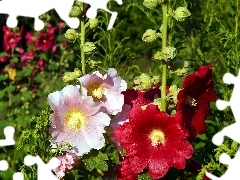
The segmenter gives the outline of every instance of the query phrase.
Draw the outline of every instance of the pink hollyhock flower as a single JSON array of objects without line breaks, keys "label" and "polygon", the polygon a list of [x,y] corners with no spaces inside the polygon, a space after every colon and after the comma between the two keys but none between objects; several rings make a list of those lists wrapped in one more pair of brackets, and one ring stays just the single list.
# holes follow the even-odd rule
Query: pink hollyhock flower
[{"label": "pink hollyhock flower", "polygon": [[27,32],[25,36],[27,46],[28,45],[35,45],[35,38],[33,33],[31,32]]},{"label": "pink hollyhock flower", "polygon": [[57,157],[57,158],[60,162],[60,165],[55,169],[54,170],[55,173],[57,177],[58,178],[60,179],[64,177],[67,172],[69,172],[75,168],[80,164],[80,160],[76,154],[72,153],[68,153],[70,154],[65,154],[67,155]]},{"label": "pink hollyhock flower", "polygon": [[193,141],[196,137],[196,132],[199,134],[203,134],[206,130],[206,126],[205,121],[206,117],[210,114],[210,102],[216,101],[216,94],[214,90],[214,83],[213,81],[211,65],[202,66],[194,73],[190,75],[186,76],[186,77],[183,83],[183,89],[179,93],[177,97],[178,101],[177,106],[176,113],[178,117],[181,122],[183,127],[189,134],[189,140]]},{"label": "pink hollyhock flower", "polygon": [[29,60],[32,60],[33,59],[35,55],[35,51],[33,50],[29,51],[26,52],[22,55],[20,60],[21,64],[23,67],[28,66],[29,62]]},{"label": "pink hollyhock flower", "polygon": [[38,71],[40,71],[40,72],[44,70],[46,64],[45,61],[40,59],[40,61],[39,59],[37,63],[38,67]]},{"label": "pink hollyhock flower", "polygon": [[193,153],[193,149],[190,143],[186,140],[187,134],[181,128],[180,124],[174,116],[170,116],[166,113],[159,110],[157,106],[151,104],[144,110],[140,107],[134,107],[131,111],[129,115],[129,122],[125,122],[122,126],[115,130],[114,137],[119,141],[121,146],[126,150],[126,156],[129,160],[130,167],[131,171],[137,174],[142,172],[147,167],[149,174],[152,179],[157,179],[161,178],[166,175],[170,167],[174,167],[178,169],[184,169],[186,164],[185,160],[191,158]]},{"label": "pink hollyhock flower", "polygon": [[5,55],[5,56],[0,57],[0,62],[3,63],[7,62],[7,61],[9,57],[9,55]]},{"label": "pink hollyhock flower", "polygon": [[101,106],[101,102],[94,102],[91,96],[81,96],[78,87],[72,85],[68,85],[61,90],[53,93],[49,94],[48,99],[50,105],[54,113],[50,115],[50,119],[51,123],[50,132],[52,136],[52,143],[58,143],[67,142],[71,144],[75,151],[78,156],[82,156],[83,154],[87,154],[93,148],[98,150],[102,148],[105,142],[104,138],[103,133],[105,133],[104,127],[110,125],[110,119],[108,115],[102,112],[99,112]]},{"label": "pink hollyhock flower", "polygon": [[35,44],[38,50],[46,51],[47,50],[51,49],[53,45],[54,39],[54,33],[56,28],[52,27],[50,27],[47,32],[44,33],[43,31],[38,32],[38,36],[36,41]]},{"label": "pink hollyhock flower", "polygon": [[3,39],[4,43],[3,41],[4,47],[4,51],[7,52],[10,50],[15,49],[21,40],[22,38],[22,34],[23,28],[16,28],[16,32],[12,31],[11,29],[6,26],[3,26],[3,31],[4,35]]},{"label": "pink hollyhock flower", "polygon": [[109,114],[111,114],[115,115],[119,112],[122,111],[122,107],[124,103],[124,97],[122,93],[121,95],[121,92],[126,90],[127,86],[127,83],[118,76],[117,75],[117,71],[113,68],[109,68],[105,75],[103,76],[97,71],[96,71],[91,75],[85,75],[78,79],[81,84],[82,84],[83,92],[85,95],[92,96],[95,102],[101,102],[103,103],[102,110],[103,111]]},{"label": "pink hollyhock flower", "polygon": [[59,29],[63,29],[65,27],[65,23],[63,22],[59,22],[57,25]]}]

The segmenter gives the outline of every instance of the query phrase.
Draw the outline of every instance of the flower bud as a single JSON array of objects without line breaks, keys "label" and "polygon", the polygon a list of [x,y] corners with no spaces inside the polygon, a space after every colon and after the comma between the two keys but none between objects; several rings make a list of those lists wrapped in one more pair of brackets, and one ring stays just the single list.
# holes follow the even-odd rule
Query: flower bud
[{"label": "flower bud", "polygon": [[68,29],[65,34],[64,34],[67,40],[71,42],[75,42],[76,40],[79,36],[79,35],[76,30],[72,29]]},{"label": "flower bud", "polygon": [[73,72],[68,72],[64,73],[64,74],[62,78],[63,82],[66,83],[72,81],[76,78]]},{"label": "flower bud", "polygon": [[150,9],[154,9],[157,5],[162,3],[165,1],[163,0],[144,0],[143,5],[148,8]]},{"label": "flower bud", "polygon": [[92,19],[89,19],[89,27],[92,29],[96,28],[98,25],[98,19],[96,18]]},{"label": "flower bud", "polygon": [[92,42],[86,42],[83,47],[84,53],[90,53],[96,49],[96,47],[94,43]]},{"label": "flower bud", "polygon": [[178,21],[184,21],[186,17],[190,16],[191,14],[189,10],[185,7],[178,7],[174,12],[174,16],[173,17]]},{"label": "flower bud", "polygon": [[83,9],[83,2],[82,2],[78,0],[74,2],[76,3],[75,4],[79,7],[81,8],[79,9]]},{"label": "flower bud", "polygon": [[73,6],[73,7],[70,12],[70,17],[79,17],[82,12],[82,11],[79,6]]},{"label": "flower bud", "polygon": [[146,31],[143,35],[142,39],[144,42],[148,42],[149,43],[153,42],[157,39],[158,35],[155,30],[149,29],[147,30]]},{"label": "flower bud", "polygon": [[151,77],[148,75],[144,73],[142,74],[138,77],[138,78],[134,80],[134,83],[138,85],[134,87],[135,89],[142,90],[146,90],[150,88],[151,88],[152,84]]},{"label": "flower bud", "polygon": [[77,68],[75,68],[73,74],[75,77],[76,78],[80,77],[82,75],[81,71]]},{"label": "flower bud", "polygon": [[173,62],[173,65],[171,70],[170,71],[171,73],[175,73],[176,74],[180,77],[187,75],[190,71],[190,66],[188,61],[181,60],[177,60]]},{"label": "flower bud", "polygon": [[168,62],[173,59],[176,55],[177,54],[176,49],[176,48],[169,46],[168,47],[164,47],[161,52],[159,51],[157,51],[154,55],[154,59],[162,59]]}]

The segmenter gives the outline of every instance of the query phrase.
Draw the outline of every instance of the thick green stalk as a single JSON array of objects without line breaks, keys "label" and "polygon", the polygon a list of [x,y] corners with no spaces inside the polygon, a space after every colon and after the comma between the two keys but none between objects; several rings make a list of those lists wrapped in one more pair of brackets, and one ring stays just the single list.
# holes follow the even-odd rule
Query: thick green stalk
[{"label": "thick green stalk", "polygon": [[[85,25],[84,18],[81,18],[81,24],[80,22],[81,30],[81,42],[80,46],[81,52],[81,56],[82,72],[84,76],[86,73],[85,67],[86,65],[85,58],[84,47],[83,49],[85,42]],[[82,9],[83,12],[84,8],[84,6]]]},{"label": "thick green stalk", "polygon": [[[167,64],[164,62],[162,66],[162,78],[161,95],[161,110],[166,112],[166,92],[167,70]],[[168,24],[167,17],[168,19],[167,14],[167,4],[163,4],[162,6],[163,16],[163,24],[162,41],[162,49],[167,46],[167,28]]]}]

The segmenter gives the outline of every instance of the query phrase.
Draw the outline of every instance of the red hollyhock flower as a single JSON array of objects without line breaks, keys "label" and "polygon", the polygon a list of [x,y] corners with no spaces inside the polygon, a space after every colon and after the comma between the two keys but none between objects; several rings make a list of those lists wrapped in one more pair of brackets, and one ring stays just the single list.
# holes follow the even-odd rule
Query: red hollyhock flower
[{"label": "red hollyhock flower", "polygon": [[36,39],[35,38],[33,33],[31,32],[27,32],[25,36],[27,46],[28,45],[35,45],[35,43],[34,43]]},{"label": "red hollyhock flower", "polygon": [[138,176],[138,173],[135,173],[131,170],[130,165],[129,159],[125,157],[123,157],[124,159],[119,158],[121,159],[121,163],[115,171],[117,179],[120,180],[137,180]]},{"label": "red hollyhock flower", "polygon": [[203,66],[198,69],[194,74],[188,75],[185,79],[183,83],[183,89],[179,93],[177,97],[178,100],[176,112],[180,122],[181,122],[183,127],[189,134],[189,140],[193,141],[196,137],[196,132],[199,134],[203,134],[206,130],[206,126],[205,121],[206,117],[210,114],[210,102],[216,101],[216,94],[214,90],[214,83],[213,81],[211,65],[206,65],[208,66]]},{"label": "red hollyhock flower", "polygon": [[127,90],[121,93],[124,95],[124,104],[127,104],[131,106],[131,107],[140,106],[146,105],[150,103],[153,103],[155,95],[157,95],[159,98],[161,95],[161,93],[159,88],[152,88],[147,91],[134,90],[134,89]]},{"label": "red hollyhock flower", "polygon": [[40,50],[44,51],[49,50],[53,47],[54,39],[54,34],[56,30],[56,27],[53,27],[50,23],[49,25],[48,23],[46,32],[40,31],[38,32],[38,36],[36,41],[35,44],[38,50]]},{"label": "red hollyhock flower", "polygon": [[12,31],[11,29],[6,26],[3,26],[4,37],[3,41],[4,39],[3,45],[4,43],[4,51],[7,52],[10,50],[15,49],[21,40],[22,38],[22,34],[23,28],[16,28],[16,32]]},{"label": "red hollyhock flower", "polygon": [[140,107],[134,107],[131,111],[129,115],[129,122],[124,123],[123,125],[116,129],[114,133],[114,137],[119,141],[121,146],[126,150],[126,156],[129,160],[131,170],[135,173],[141,173],[144,169],[144,168],[148,167],[148,171],[151,178],[156,179],[163,177],[168,171],[169,167],[174,167],[178,169],[183,169],[185,166],[185,159],[189,159],[192,155],[193,149],[190,143],[186,140],[187,134],[182,130],[180,125],[174,116],[170,116],[164,112],[160,111],[157,106],[151,104],[144,110]]}]

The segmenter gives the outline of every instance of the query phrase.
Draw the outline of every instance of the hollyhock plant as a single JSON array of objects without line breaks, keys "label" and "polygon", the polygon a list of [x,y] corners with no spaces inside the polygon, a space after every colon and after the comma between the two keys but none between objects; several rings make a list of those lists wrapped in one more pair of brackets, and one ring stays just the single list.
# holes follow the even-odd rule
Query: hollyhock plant
[{"label": "hollyhock plant", "polygon": [[141,173],[147,166],[150,177],[154,179],[160,178],[164,176],[168,171],[170,167],[174,167],[178,169],[185,169],[185,160],[191,158],[193,153],[193,149],[190,143],[186,140],[187,134],[182,130],[180,125],[177,120],[174,116],[170,116],[165,113],[160,111],[157,106],[151,104],[144,110],[140,107],[136,107],[132,109],[129,115],[129,122],[125,122],[122,126],[115,130],[114,137],[119,141],[121,146],[126,150],[126,156],[129,160],[131,170],[135,173]]},{"label": "hollyhock plant", "polygon": [[68,153],[70,154],[65,154],[67,155],[57,157],[58,160],[60,160],[60,164],[56,169],[55,167],[54,171],[57,177],[58,178],[60,179],[64,177],[67,172],[69,172],[75,168],[80,164],[80,160],[77,155],[73,153]]},{"label": "hollyhock plant", "polygon": [[107,113],[110,114],[116,115],[118,112],[122,111],[122,107],[124,103],[124,97],[122,93],[121,95],[121,92],[126,90],[127,86],[126,82],[120,77],[117,76],[117,71],[113,68],[109,68],[105,75],[104,76],[97,71],[96,71],[90,75],[86,75],[79,78],[78,79],[82,86],[83,92],[85,95],[92,96],[95,102],[101,102],[103,103],[102,110]]},{"label": "hollyhock plant", "polygon": [[104,127],[109,125],[110,119],[108,115],[102,112],[99,112],[100,108],[103,105],[99,102],[94,102],[91,96],[81,96],[81,95],[77,86],[69,85],[61,90],[50,94],[49,93],[48,100],[51,107],[54,112],[50,115],[51,125],[50,129],[50,133],[52,137],[52,143],[57,143],[66,142],[70,143],[73,148],[78,156],[88,153],[92,149],[101,149],[105,142],[103,135],[105,132]]},{"label": "hollyhock plant", "polygon": [[206,66],[202,66],[194,73],[185,77],[183,84],[183,89],[179,93],[177,97],[178,102],[176,111],[178,117],[182,124],[182,126],[189,134],[189,140],[194,140],[196,137],[196,132],[199,134],[203,134],[206,130],[205,118],[209,115],[210,109],[210,102],[216,101],[216,94],[214,90],[214,85],[213,81],[211,65]]}]

